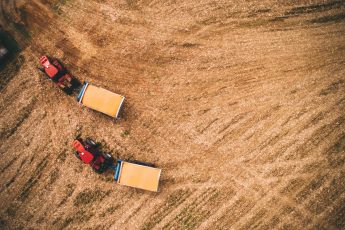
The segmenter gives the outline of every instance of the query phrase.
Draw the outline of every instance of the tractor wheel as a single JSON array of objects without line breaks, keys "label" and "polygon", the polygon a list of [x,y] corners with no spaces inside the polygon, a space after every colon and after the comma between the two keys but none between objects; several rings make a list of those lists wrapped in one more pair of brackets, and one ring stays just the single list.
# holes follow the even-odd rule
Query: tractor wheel
[{"label": "tractor wheel", "polygon": [[63,83],[65,87],[69,88],[69,90],[72,86],[71,82],[67,79],[65,79]]},{"label": "tractor wheel", "polygon": [[81,160],[81,158],[78,152],[76,151],[74,154],[77,158]]},{"label": "tractor wheel", "polygon": [[38,70],[43,73],[45,74],[44,68],[38,67]]},{"label": "tractor wheel", "polygon": [[95,173],[100,174],[104,173],[103,172],[103,170],[99,169],[98,170],[92,167],[92,169]]},{"label": "tractor wheel", "polygon": [[86,143],[87,144],[91,146],[96,147],[97,147],[97,143],[92,140],[93,139],[88,138],[87,137],[85,141]]},{"label": "tractor wheel", "polygon": [[71,95],[71,93],[72,93],[70,88],[68,88],[64,87],[66,88],[61,88],[65,94],[66,93],[67,95]]},{"label": "tractor wheel", "polygon": [[114,158],[108,153],[104,153],[103,155],[106,160],[106,162],[110,165],[112,165],[114,162]]},{"label": "tractor wheel", "polygon": [[44,69],[45,68],[39,67],[37,67],[38,70],[43,73],[45,78],[49,80],[51,80],[51,79],[46,73]]},{"label": "tractor wheel", "polygon": [[73,78],[72,79],[71,83],[73,88],[78,88],[81,84],[77,79]]},{"label": "tractor wheel", "polygon": [[109,153],[105,153],[104,156],[107,160],[113,159],[113,158]]}]

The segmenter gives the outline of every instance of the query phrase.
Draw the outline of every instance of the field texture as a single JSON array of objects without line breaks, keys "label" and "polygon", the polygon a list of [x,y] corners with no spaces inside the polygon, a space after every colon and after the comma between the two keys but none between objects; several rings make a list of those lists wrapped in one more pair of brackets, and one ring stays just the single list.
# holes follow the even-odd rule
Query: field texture
[{"label": "field texture", "polygon": [[[0,21],[3,29],[11,33],[22,50],[0,73],[0,229],[244,229],[345,229],[345,1],[297,0],[180,0],[58,0],[0,0]],[[71,146],[72,139],[79,134],[100,141],[104,149],[120,159],[150,162],[163,170],[158,194],[117,185],[113,182],[112,174],[98,175],[74,156]],[[126,96],[127,100],[121,119],[117,121],[79,105],[73,97],[67,96],[37,71],[38,59],[44,53],[60,58],[78,79],[89,82]]]}]

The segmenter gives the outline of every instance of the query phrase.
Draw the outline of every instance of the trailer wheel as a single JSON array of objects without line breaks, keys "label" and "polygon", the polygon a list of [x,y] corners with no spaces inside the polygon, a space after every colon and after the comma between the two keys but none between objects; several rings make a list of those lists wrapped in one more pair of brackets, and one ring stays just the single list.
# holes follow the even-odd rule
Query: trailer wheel
[{"label": "trailer wheel", "polygon": [[136,160],[134,160],[130,162],[132,163],[145,166],[151,167],[155,167],[156,166],[152,163],[149,163]]}]

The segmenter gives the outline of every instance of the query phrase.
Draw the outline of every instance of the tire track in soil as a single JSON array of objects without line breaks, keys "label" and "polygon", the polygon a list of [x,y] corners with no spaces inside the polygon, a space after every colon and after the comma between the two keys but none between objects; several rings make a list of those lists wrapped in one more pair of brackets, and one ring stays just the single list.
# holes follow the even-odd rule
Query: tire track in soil
[{"label": "tire track in soil", "polygon": [[[280,3],[279,9],[270,1],[251,1],[216,3],[205,0],[198,3],[191,1],[176,5],[171,2],[143,1],[123,3],[72,0],[53,12],[42,6],[52,17],[47,22],[50,26],[43,28],[38,22],[34,26],[42,32],[32,37],[31,47],[36,56],[38,52],[55,54],[71,65],[72,72],[82,79],[86,79],[117,92],[125,94],[130,102],[125,122],[119,122],[110,130],[110,122],[97,114],[77,109],[82,120],[72,113],[73,103],[61,98],[56,102],[53,98],[61,96],[45,84],[34,83],[26,92],[33,93],[40,85],[40,93],[51,99],[38,98],[35,109],[39,111],[47,110],[43,123],[50,131],[44,133],[51,142],[52,152],[47,153],[42,149],[35,150],[44,137],[31,138],[44,130],[42,125],[32,121],[40,116],[40,111],[30,117],[2,145],[5,162],[2,167],[6,172],[5,177],[11,182],[10,189],[14,196],[26,193],[24,202],[18,206],[22,212],[7,212],[3,219],[12,227],[28,226],[34,228],[65,227],[72,228],[108,228],[116,221],[116,227],[149,229],[161,227],[195,229],[226,229],[230,226],[235,229],[274,228],[313,228],[318,225],[331,226],[343,226],[340,219],[345,186],[341,183],[343,155],[343,66],[343,34],[341,12],[343,5],[341,1],[322,1]],[[69,159],[69,144],[63,142],[76,132],[77,123],[81,123],[83,135],[92,134],[102,138],[105,132],[109,134],[110,148],[117,146],[117,155],[155,161],[165,172],[162,192],[156,196],[115,186],[101,179]],[[96,209],[97,203],[83,208],[83,212],[91,214],[78,218],[79,212],[72,202],[86,186],[93,193],[99,185],[112,192],[102,199],[103,208]],[[42,165],[43,171],[39,173],[30,167],[32,175],[24,180],[21,174],[16,174],[20,162],[27,156],[34,163],[45,154],[49,155],[56,151],[60,152],[58,156],[49,158]],[[52,195],[58,197],[51,205],[58,208],[58,213],[53,213],[46,204],[38,207],[32,192],[47,186],[47,193],[39,193],[43,200],[51,200]],[[21,157],[15,161],[7,155],[20,152],[10,144],[20,138],[33,139]],[[24,74],[16,76],[3,92],[17,106],[22,99],[16,95],[13,85],[19,82],[18,77],[29,73],[24,65]],[[27,7],[30,20],[40,18],[30,16],[32,6],[41,4],[39,0]],[[131,134],[125,138],[120,135],[126,128]],[[34,221],[29,221],[32,210],[36,210]],[[63,171],[51,166],[56,160]],[[6,7],[13,9],[13,0]],[[325,18],[326,14],[332,14],[334,18]],[[71,187],[59,192],[59,187]],[[6,14],[15,15],[10,9]],[[67,118],[57,114],[67,114]],[[72,130],[64,130],[67,125]],[[89,16],[94,20],[85,20]]]}]

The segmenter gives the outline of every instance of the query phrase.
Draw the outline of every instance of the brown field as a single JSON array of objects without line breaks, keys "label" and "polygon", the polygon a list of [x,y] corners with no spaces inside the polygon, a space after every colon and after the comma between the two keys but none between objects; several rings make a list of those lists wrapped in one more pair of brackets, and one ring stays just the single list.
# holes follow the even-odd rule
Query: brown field
[{"label": "brown field", "polygon": [[[0,229],[267,229],[345,229],[345,1],[297,0],[216,0],[119,0],[0,0],[0,18],[2,27],[12,34],[21,47],[21,52],[0,73]],[[85,137],[90,136],[104,144],[104,149],[120,159],[151,162],[163,170],[159,193],[153,193],[114,184],[111,173],[98,176],[87,166],[80,163],[72,154],[71,142],[78,133]],[[81,106],[37,72],[38,57],[45,53],[60,58],[78,79],[85,80],[126,96],[127,100],[121,119],[117,121]]]}]

